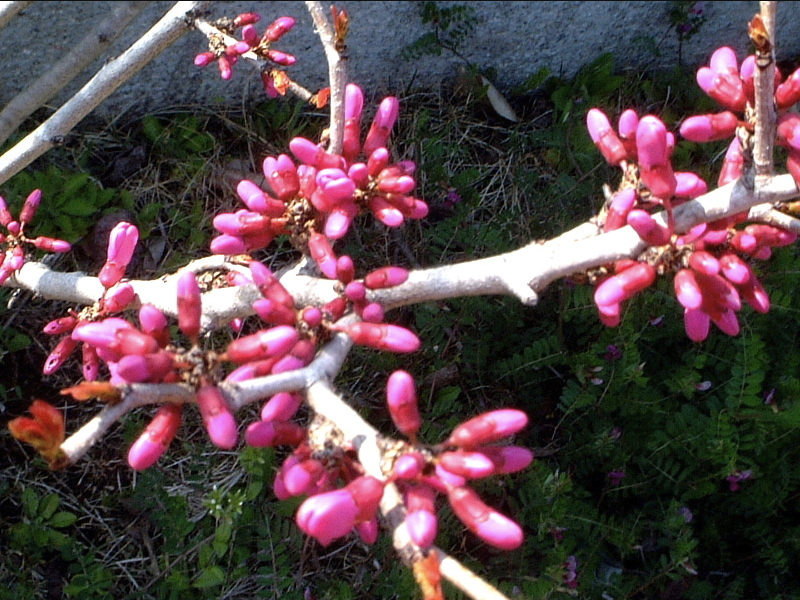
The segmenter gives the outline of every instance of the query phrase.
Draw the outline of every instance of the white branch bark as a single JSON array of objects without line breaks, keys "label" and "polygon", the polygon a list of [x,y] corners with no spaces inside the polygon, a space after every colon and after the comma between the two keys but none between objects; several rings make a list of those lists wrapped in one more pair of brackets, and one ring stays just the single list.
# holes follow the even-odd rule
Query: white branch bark
[{"label": "white branch bark", "polygon": [[6,181],[56,145],[87,115],[121,85],[130,79],[147,64],[167,48],[189,29],[186,19],[187,12],[204,7],[209,2],[178,2],[165,16],[138,41],[119,57],[106,64],[83,88],[46,121],[0,158],[0,185]]},{"label": "white branch bark", "polygon": [[52,66],[52,68],[28,86],[10,101],[0,113],[0,144],[6,141],[23,122],[29,116],[52,98],[109,47],[148,3],[144,1],[118,3],[113,12],[89,32],[84,39]]}]

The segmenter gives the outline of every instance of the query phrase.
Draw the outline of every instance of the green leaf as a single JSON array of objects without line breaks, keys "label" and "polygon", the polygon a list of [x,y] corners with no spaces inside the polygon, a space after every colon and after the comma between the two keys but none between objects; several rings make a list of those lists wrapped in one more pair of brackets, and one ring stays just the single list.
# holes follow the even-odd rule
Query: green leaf
[{"label": "green leaf", "polygon": [[22,492],[21,499],[22,505],[26,516],[31,519],[35,519],[38,512],[39,498],[35,491],[29,487]]},{"label": "green leaf", "polygon": [[204,570],[196,579],[192,585],[195,588],[203,589],[220,585],[225,582],[225,574],[222,568],[217,565],[212,565]]},{"label": "green leaf", "polygon": [[51,518],[54,514],[59,505],[60,501],[59,496],[55,493],[51,493],[43,498],[40,504],[39,511],[42,518],[47,520]]},{"label": "green leaf", "polygon": [[60,207],[60,210],[69,215],[83,217],[95,214],[98,210],[96,205],[85,198],[74,198]]},{"label": "green leaf", "polygon": [[50,525],[55,528],[62,528],[67,527],[71,525],[76,521],[78,517],[73,513],[66,511],[62,511],[55,513],[49,521]]}]

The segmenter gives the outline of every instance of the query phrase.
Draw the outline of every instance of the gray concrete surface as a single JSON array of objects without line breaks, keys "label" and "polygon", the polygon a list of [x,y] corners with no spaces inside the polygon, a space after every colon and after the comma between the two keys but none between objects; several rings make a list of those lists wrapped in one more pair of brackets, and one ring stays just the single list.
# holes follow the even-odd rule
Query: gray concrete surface
[{"label": "gray concrete surface", "polygon": [[[543,66],[568,76],[606,50],[615,53],[619,68],[674,65],[677,57],[677,37],[667,29],[669,2],[561,2],[491,2],[461,2],[473,6],[481,23],[463,51],[466,58],[483,68],[493,68],[497,74],[495,84],[502,90],[519,83]],[[338,3],[349,11],[351,23],[348,41],[351,75],[372,97],[387,92],[401,94],[408,89],[435,88],[455,77],[460,60],[448,54],[411,63],[402,60],[401,50],[427,30],[419,16],[419,2],[345,2]],[[248,98],[264,98],[255,70],[249,65],[237,65],[233,81],[223,83],[214,65],[201,69],[193,65],[193,56],[206,48],[202,34],[192,31],[111,96],[94,114],[107,118],[172,105],[201,102],[239,105]],[[0,45],[6,48],[0,90],[0,103],[4,103],[23,87],[31,74],[38,74],[81,38],[90,25],[107,14],[113,2],[42,2],[35,2],[0,32]],[[275,17],[288,14],[298,20],[297,27],[274,47],[297,55],[299,63],[289,71],[297,81],[315,89],[325,85],[326,66],[323,51],[312,30],[311,21],[303,2],[235,2],[214,2],[210,9],[213,18],[252,10],[262,13],[261,31]],[[716,46],[728,43],[743,57],[748,49],[746,23],[758,9],[758,1],[736,2],[703,2],[707,20],[701,34],[684,45],[684,61],[692,65],[705,61]],[[50,104],[56,107],[91,77],[109,57],[119,54],[170,9],[172,2],[152,2],[108,51]],[[800,55],[800,2],[779,2],[778,58]],[[645,47],[658,46],[658,58]]]}]

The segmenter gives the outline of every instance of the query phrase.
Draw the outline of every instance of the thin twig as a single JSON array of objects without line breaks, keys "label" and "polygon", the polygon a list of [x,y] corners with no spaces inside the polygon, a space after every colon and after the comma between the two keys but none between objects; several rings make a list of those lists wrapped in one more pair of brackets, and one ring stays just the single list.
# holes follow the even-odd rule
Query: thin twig
[{"label": "thin twig", "polygon": [[66,135],[86,116],[121,85],[130,79],[147,64],[170,46],[189,29],[186,19],[187,13],[201,8],[210,2],[179,2],[152,28],[123,54],[108,63],[76,94],[45,122],[6,153],[0,159],[0,184],[5,182],[50,149],[64,141]]},{"label": "thin twig", "polygon": [[776,1],[762,1],[760,17],[763,23],[767,38],[763,44],[757,43],[751,30],[751,37],[756,43],[756,68],[754,74],[755,98],[755,127],[753,153],[753,160],[756,178],[760,180],[774,173],[774,144],[776,132],[776,110],[774,102],[774,87],[776,66],[774,45],[775,35],[775,25]]},{"label": "thin twig", "polygon": [[26,118],[51,99],[109,47],[112,42],[117,39],[134,18],[147,6],[148,2],[141,1],[118,3],[112,13],[89,32],[80,43],[75,46],[51,67],[52,68],[25,88],[6,105],[0,113],[0,144],[6,141]]},{"label": "thin twig", "polygon": [[308,1],[306,5],[313,20],[318,34],[323,45],[328,65],[330,88],[330,106],[331,114],[329,130],[329,142],[328,153],[341,154],[343,147],[344,123],[344,108],[345,88],[347,84],[347,77],[346,60],[336,48],[336,35],[333,27],[327,19],[324,8],[320,2]]}]

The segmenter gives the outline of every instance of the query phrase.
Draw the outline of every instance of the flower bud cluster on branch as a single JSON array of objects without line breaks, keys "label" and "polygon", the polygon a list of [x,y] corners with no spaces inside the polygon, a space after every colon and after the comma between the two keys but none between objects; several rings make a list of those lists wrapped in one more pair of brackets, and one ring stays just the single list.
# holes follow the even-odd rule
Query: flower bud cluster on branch
[{"label": "flower bud cluster on branch", "polygon": [[[381,520],[396,508],[414,549],[414,572],[437,568],[435,545],[441,496],[466,529],[494,548],[513,551],[524,542],[524,527],[484,503],[471,481],[519,472],[533,463],[533,451],[505,442],[528,425],[526,413],[509,407],[485,412],[455,427],[443,443],[429,445],[418,439],[422,423],[413,376],[402,369],[391,374],[386,387],[387,409],[403,440],[378,439],[381,468],[365,465],[357,435],[347,435],[331,414],[300,418],[313,384],[330,384],[352,343],[401,355],[419,350],[422,341],[410,329],[385,321],[388,309],[429,298],[486,293],[513,293],[531,304],[542,287],[522,263],[588,239],[584,231],[567,240],[556,240],[492,259],[491,267],[467,265],[412,272],[392,264],[361,274],[352,257],[337,252],[336,244],[367,219],[394,228],[428,215],[428,204],[416,196],[415,162],[393,159],[389,137],[398,119],[400,102],[394,96],[382,99],[368,128],[363,125],[365,94],[356,84],[332,84],[331,97],[343,97],[343,118],[319,142],[297,136],[288,143],[288,153],[263,158],[264,186],[245,178],[235,189],[245,208],[215,215],[210,251],[220,257],[215,268],[186,267],[171,278],[175,311],[148,303],[143,283],[125,279],[139,236],[136,226],[123,221],[111,231],[106,260],[97,277],[103,294],[44,327],[45,335],[61,336],[42,368],[50,376],[81,345],[84,381],[63,391],[78,400],[99,399],[107,404],[96,420],[66,440],[62,413],[39,399],[30,408],[31,415],[10,422],[11,434],[36,448],[53,468],[61,468],[83,455],[111,424],[137,405],[157,404],[157,411],[128,452],[128,464],[137,471],[153,467],[179,433],[187,405],[196,405],[211,443],[224,450],[235,449],[241,439],[252,447],[287,447],[292,450],[275,475],[273,490],[276,498],[305,497],[294,518],[301,530],[325,546],[355,531],[368,544],[376,541]],[[659,117],[624,110],[613,127],[607,115],[594,107],[587,114],[588,133],[607,162],[621,170],[621,180],[591,230],[600,245],[625,231],[635,233],[637,250],[607,261],[596,256],[574,258],[561,273],[590,282],[601,321],[611,328],[621,323],[624,302],[652,287],[660,276],[671,275],[689,339],[706,340],[712,324],[731,337],[739,333],[738,313],[746,303],[761,314],[770,311],[769,296],[755,273],[754,261],[770,259],[772,249],[796,242],[798,228],[756,221],[748,209],[762,201],[750,184],[756,135],[754,72],[762,67],[758,55],[747,58],[739,68],[733,49],[722,47],[696,75],[700,87],[727,110],[723,113],[690,117],[681,124],[680,136],[701,143],[733,137],[717,185],[734,183],[748,193],[748,208],[682,228],[677,214],[684,208],[709,206],[708,186],[697,174],[672,169],[677,137]],[[291,81],[281,68],[295,64],[295,57],[271,47],[294,28],[295,19],[280,16],[259,35],[257,13],[245,13],[231,19],[194,23],[209,38],[209,49],[194,57],[200,67],[216,62],[225,81],[242,56],[266,61],[260,76],[270,97],[285,94]],[[0,236],[0,282],[22,285],[21,267],[33,250],[68,252],[68,242],[25,235],[42,195],[37,190],[27,198],[17,221],[0,198],[0,222],[8,232]],[[775,143],[788,149],[787,171],[800,183],[800,118],[789,110],[800,98],[800,69],[785,80],[774,78],[774,101],[779,113]],[[222,288],[252,292],[246,305],[225,321],[235,336],[225,347],[210,348],[207,337],[211,298]],[[251,254],[270,246],[279,236],[288,239],[314,273],[282,278]],[[348,22],[346,13],[334,10],[334,34],[325,49],[344,52]],[[265,398],[259,419],[240,430],[235,411]],[[567,562],[566,587],[577,586],[575,556]],[[318,294],[305,295],[291,286],[303,280]],[[241,315],[255,316],[256,325],[245,332]],[[397,493],[395,507],[385,508],[387,489]],[[300,372],[299,380],[279,379]]]}]

